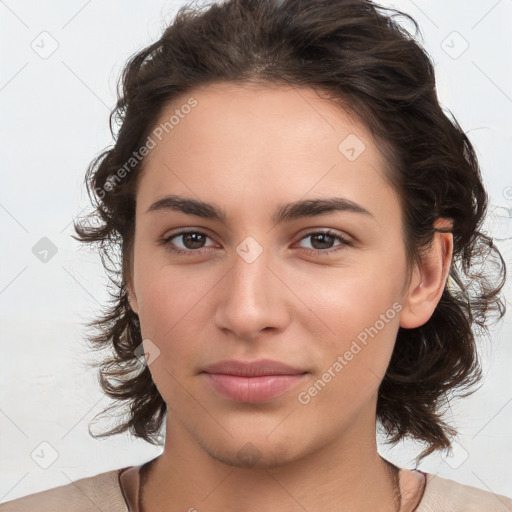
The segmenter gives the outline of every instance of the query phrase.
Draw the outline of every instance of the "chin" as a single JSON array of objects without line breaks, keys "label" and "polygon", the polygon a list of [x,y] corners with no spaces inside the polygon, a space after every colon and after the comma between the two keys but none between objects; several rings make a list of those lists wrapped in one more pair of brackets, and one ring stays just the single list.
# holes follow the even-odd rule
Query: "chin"
[{"label": "chin", "polygon": [[211,458],[226,465],[242,469],[259,469],[263,470],[271,468],[280,467],[288,464],[301,457],[301,453],[294,453],[292,447],[301,445],[292,442],[284,443],[276,443],[270,441],[264,437],[259,441],[254,437],[250,436],[250,440],[231,439],[225,442],[213,443],[211,438],[207,444],[202,440],[198,440],[201,447]]}]

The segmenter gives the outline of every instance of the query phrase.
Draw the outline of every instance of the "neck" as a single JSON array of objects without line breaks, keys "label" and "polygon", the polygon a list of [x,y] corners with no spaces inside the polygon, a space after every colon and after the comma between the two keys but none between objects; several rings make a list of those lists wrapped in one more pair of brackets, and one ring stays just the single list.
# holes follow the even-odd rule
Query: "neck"
[{"label": "neck", "polygon": [[277,510],[288,512],[300,510],[339,510],[342,503],[344,511],[360,512],[374,509],[385,512],[393,512],[397,510],[399,496],[396,485],[396,476],[390,465],[378,454],[375,438],[375,425],[368,433],[355,429],[297,459],[262,468],[241,468],[221,462],[205,451],[193,437],[177,422],[168,417],[164,452],[150,466],[143,494],[143,512],[197,510],[207,510],[211,512],[224,512],[232,510],[243,510],[247,512],[269,512]]}]

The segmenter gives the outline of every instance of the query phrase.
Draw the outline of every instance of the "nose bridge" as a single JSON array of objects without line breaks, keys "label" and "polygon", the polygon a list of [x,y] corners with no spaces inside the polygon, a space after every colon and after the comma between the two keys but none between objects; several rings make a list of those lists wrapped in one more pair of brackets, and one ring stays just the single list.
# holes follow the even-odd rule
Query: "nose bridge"
[{"label": "nose bridge", "polygon": [[269,250],[264,248],[253,237],[247,237],[244,241],[239,244],[236,249],[236,254],[233,258],[233,265],[230,274],[230,288],[228,291],[229,298],[236,304],[238,303],[248,314],[252,309],[261,308],[268,298],[267,293],[271,285],[269,282],[269,274],[271,274],[267,266],[271,264]]},{"label": "nose bridge", "polygon": [[217,305],[217,323],[219,327],[226,328],[245,338],[255,337],[259,331],[267,327],[279,327],[284,317],[280,316],[284,310],[280,307],[279,292],[276,288],[278,281],[274,275],[268,267],[272,266],[270,251],[262,246],[253,237],[247,237],[236,248],[236,254],[233,254],[232,267],[226,276],[222,288],[221,297]]}]

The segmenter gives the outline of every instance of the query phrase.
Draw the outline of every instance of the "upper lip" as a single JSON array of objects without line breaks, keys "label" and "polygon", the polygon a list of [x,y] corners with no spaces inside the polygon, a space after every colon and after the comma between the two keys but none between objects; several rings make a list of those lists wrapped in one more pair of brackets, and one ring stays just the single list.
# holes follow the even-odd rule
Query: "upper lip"
[{"label": "upper lip", "polygon": [[280,362],[267,359],[264,360],[250,361],[227,360],[218,362],[205,367],[202,371],[207,373],[224,374],[238,376],[253,377],[271,375],[293,375],[306,373],[305,370],[296,368]]}]

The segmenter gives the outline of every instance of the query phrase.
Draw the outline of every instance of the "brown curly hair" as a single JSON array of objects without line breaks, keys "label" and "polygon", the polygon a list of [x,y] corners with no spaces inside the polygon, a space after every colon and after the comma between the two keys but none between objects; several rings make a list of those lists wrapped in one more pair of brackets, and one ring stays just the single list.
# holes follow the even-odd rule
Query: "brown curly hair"
[{"label": "brown curly hair", "polygon": [[[416,41],[419,27],[409,15],[363,0],[230,0],[195,7],[190,4],[182,6],[159,40],[130,57],[122,74],[117,103],[110,116],[110,129],[116,143],[92,161],[84,178],[94,211],[74,225],[78,241],[98,244],[102,261],[115,288],[112,305],[90,324],[100,331],[88,338],[92,349],[111,349],[107,357],[95,365],[100,367],[99,378],[103,391],[116,402],[101,414],[118,407],[130,413],[111,430],[91,436],[102,437],[127,431],[153,444],[159,444],[167,407],[152,379],[147,365],[140,371],[135,351],[142,341],[138,316],[129,306],[126,284],[131,274],[137,181],[145,161],[132,156],[142,147],[165,106],[179,96],[215,82],[281,84],[308,87],[324,94],[326,99],[357,115],[366,124],[387,156],[389,182],[399,193],[404,215],[403,229],[408,265],[419,262],[423,250],[428,247],[436,231],[453,232],[454,250],[448,281],[434,313],[424,325],[411,329],[399,328],[392,358],[378,393],[377,418],[392,444],[408,436],[428,444],[420,458],[438,449],[447,449],[456,430],[444,422],[441,415],[450,395],[467,396],[482,376],[475,343],[479,334],[487,333],[490,316],[503,317],[506,305],[500,293],[506,274],[505,262],[490,237],[481,231],[488,201],[474,149],[456,120],[442,109],[437,98],[433,66],[427,54]],[[433,224],[438,217],[451,219],[454,227],[436,229]],[[417,34],[406,31],[396,17],[411,22]],[[111,180],[124,166],[125,171],[114,187]],[[117,134],[113,131],[113,120],[120,126]],[[126,172],[126,161],[132,167]]]}]

